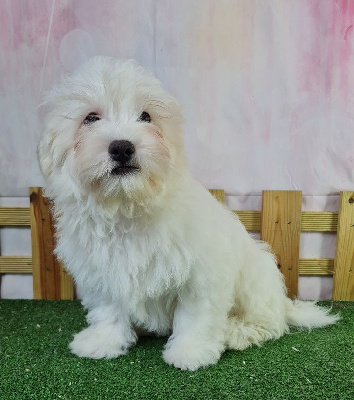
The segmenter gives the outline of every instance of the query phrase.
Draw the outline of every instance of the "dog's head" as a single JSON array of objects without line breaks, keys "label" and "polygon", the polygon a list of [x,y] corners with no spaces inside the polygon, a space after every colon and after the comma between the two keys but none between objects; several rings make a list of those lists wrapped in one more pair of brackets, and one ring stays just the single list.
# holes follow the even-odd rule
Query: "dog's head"
[{"label": "dog's head", "polygon": [[49,92],[42,106],[45,112],[43,133],[38,148],[38,157],[42,171],[51,187],[60,190],[65,190],[65,179],[77,188],[81,193],[92,194],[97,197],[140,202],[155,198],[163,193],[173,179],[173,175],[184,168],[183,146],[181,128],[182,117],[178,103],[162,89],[160,83],[146,72],[133,61],[120,61],[103,57],[95,57],[74,74],[66,77]]}]

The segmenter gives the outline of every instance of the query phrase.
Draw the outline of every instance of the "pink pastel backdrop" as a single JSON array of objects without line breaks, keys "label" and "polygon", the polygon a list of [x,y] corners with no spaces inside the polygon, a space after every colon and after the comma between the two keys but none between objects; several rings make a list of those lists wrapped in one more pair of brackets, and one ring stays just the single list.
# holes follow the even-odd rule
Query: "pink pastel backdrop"
[{"label": "pink pastel backdrop", "polygon": [[[28,205],[28,187],[43,184],[34,152],[41,131],[36,109],[44,92],[63,74],[71,71],[88,58],[95,55],[106,55],[122,58],[134,58],[157,76],[182,105],[185,113],[185,139],[188,158],[194,176],[208,188],[225,188],[227,204],[234,209],[260,209],[260,194],[263,189],[292,189],[304,191],[304,210],[335,210],[338,206],[338,191],[354,189],[354,0],[170,0],[74,0],[5,0],[0,2],[0,180],[0,205]],[[332,235],[306,234],[302,236],[302,257],[334,257],[334,239]],[[30,254],[29,231],[17,229],[3,229],[0,233],[2,254]],[[330,298],[332,278],[300,278],[300,298]],[[2,297],[32,297],[31,277],[6,275],[2,280]]]}]

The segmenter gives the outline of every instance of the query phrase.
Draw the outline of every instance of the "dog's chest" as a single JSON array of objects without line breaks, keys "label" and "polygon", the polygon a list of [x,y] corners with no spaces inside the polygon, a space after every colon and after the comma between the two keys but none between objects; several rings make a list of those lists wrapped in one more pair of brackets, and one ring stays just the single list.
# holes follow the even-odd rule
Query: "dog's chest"
[{"label": "dog's chest", "polygon": [[134,303],[150,298],[156,298],[178,290],[188,279],[192,262],[192,257],[182,235],[178,232],[171,231],[167,225],[161,224],[152,226],[148,229],[139,229],[139,225],[110,225],[100,224],[89,219],[83,219],[74,228],[68,229],[66,224],[59,223],[59,234],[57,250],[59,257],[63,259],[69,270],[74,276],[80,287],[98,291],[120,299],[129,299]]}]

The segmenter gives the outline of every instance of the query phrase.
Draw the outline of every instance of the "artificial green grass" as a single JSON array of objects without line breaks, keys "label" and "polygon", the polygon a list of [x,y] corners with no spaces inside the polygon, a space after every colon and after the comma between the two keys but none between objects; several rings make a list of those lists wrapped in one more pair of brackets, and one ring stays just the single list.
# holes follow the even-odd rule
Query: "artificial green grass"
[{"label": "artificial green grass", "polygon": [[84,311],[78,301],[50,301],[0,300],[0,400],[17,399],[171,399],[331,399],[354,399],[354,303],[333,303],[333,311],[341,311],[342,319],[337,325],[313,331],[311,333],[294,331],[276,341],[268,342],[259,348],[254,347],[241,352],[229,351],[224,354],[218,364],[195,372],[178,370],[165,364],[161,356],[166,339],[150,338],[141,338],[136,346],[125,356],[111,360],[95,360],[78,358],[69,353],[68,346],[73,334],[85,327]]}]

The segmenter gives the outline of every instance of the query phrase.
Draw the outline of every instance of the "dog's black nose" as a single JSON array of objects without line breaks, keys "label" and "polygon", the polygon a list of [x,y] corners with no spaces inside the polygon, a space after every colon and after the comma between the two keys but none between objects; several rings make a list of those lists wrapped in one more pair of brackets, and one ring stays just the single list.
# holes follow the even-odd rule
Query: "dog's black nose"
[{"label": "dog's black nose", "polygon": [[108,150],[108,152],[113,160],[121,163],[124,164],[130,161],[135,151],[135,149],[134,145],[130,141],[124,140],[115,140],[110,143]]}]

